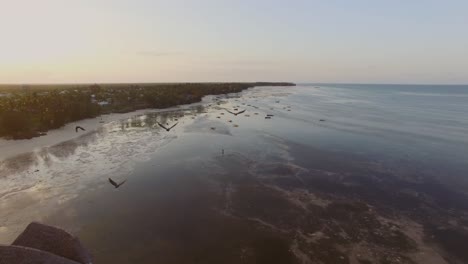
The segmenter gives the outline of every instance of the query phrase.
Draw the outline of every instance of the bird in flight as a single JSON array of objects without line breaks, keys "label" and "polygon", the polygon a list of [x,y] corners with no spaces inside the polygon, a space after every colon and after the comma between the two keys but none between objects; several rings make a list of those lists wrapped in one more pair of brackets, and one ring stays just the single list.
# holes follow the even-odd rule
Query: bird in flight
[{"label": "bird in flight", "polygon": [[162,123],[157,122],[157,124],[168,132],[178,124],[178,122],[173,125],[172,126],[168,128],[161,124]]},{"label": "bird in flight", "polygon": [[239,112],[232,112],[226,109],[226,111],[236,116],[245,112],[247,110],[245,109]]},{"label": "bird in flight", "polygon": [[124,180],[124,181],[120,183],[116,183],[115,181],[110,178],[108,179],[111,184],[116,188],[118,188],[126,182],[126,180]]},{"label": "bird in flight", "polygon": [[80,126],[76,126],[75,129],[76,132],[78,132],[78,130],[87,131],[82,127]]}]

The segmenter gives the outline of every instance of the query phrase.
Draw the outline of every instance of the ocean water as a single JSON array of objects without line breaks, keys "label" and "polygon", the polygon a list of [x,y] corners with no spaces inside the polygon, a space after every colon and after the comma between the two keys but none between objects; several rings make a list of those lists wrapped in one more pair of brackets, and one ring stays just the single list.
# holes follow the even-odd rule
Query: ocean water
[{"label": "ocean water", "polygon": [[[423,242],[425,236],[438,237],[436,226],[459,233],[468,225],[468,86],[365,85],[331,84],[301,84],[294,87],[262,87],[250,89],[238,94],[205,98],[201,104],[189,105],[174,109],[140,111],[117,120],[111,116],[103,118],[107,123],[73,139],[51,144],[50,137],[43,143],[40,137],[29,142],[22,142],[14,156],[1,155],[0,168],[0,243],[9,243],[33,220],[62,227],[78,235],[92,252],[98,263],[153,263],[156,258],[161,263],[209,263],[251,261],[258,263],[294,263],[295,259],[314,262],[343,263],[355,260],[358,253],[373,263],[377,256],[412,260],[416,263],[443,263],[442,255],[464,260],[463,250],[457,250],[448,234],[442,233],[444,239],[435,241],[443,251],[434,250]],[[343,201],[356,203],[341,210],[351,210],[364,204],[372,208],[358,223],[370,218],[380,224],[362,226],[336,212]],[[406,243],[386,244],[381,241],[392,241],[390,233],[397,228],[417,249],[400,248]],[[121,188],[115,189],[107,182],[110,177],[117,181],[128,180]],[[156,123],[179,124],[169,132],[161,129]],[[353,243],[369,245],[366,252],[354,252]],[[14,145],[9,142],[3,147],[13,152]],[[232,112],[246,110],[242,115],[232,115],[226,109]],[[338,227],[344,237],[334,237]],[[70,138],[66,131],[61,131],[62,138]],[[394,224],[393,229],[385,229],[389,222]],[[313,244],[327,237],[326,243]]]},{"label": "ocean water", "polygon": [[328,85],[321,88],[306,92],[308,85],[303,91],[309,95],[303,98],[308,102],[303,101],[298,104],[307,107],[307,111],[323,114],[327,113],[333,116],[338,129],[347,129],[360,132],[385,136],[391,135],[406,138],[416,137],[436,141],[441,141],[462,144],[468,144],[467,130],[468,126],[468,119],[466,115],[468,108],[467,102],[468,98],[468,86],[440,86],[406,85]]},{"label": "ocean water", "polygon": [[[412,162],[414,166],[420,165],[437,170],[437,165],[446,170],[440,177],[456,177],[464,183],[468,159],[468,86],[420,85],[322,84],[297,86],[295,94],[289,97],[290,103],[295,106],[294,119],[325,128],[319,132],[315,131],[312,137],[309,133],[310,129],[299,129],[297,133],[302,142],[308,142],[314,146],[341,150],[369,156]],[[320,119],[325,119],[324,123],[316,121]],[[454,174],[447,175],[448,170]]]}]

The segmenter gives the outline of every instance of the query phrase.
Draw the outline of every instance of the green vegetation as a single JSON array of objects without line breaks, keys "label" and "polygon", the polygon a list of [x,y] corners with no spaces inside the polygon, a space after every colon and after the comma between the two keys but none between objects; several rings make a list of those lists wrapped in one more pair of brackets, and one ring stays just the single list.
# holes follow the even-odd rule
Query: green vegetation
[{"label": "green vegetation", "polygon": [[295,84],[287,83],[263,83],[196,83],[174,84],[115,84],[93,85],[43,85],[21,86],[0,86],[0,137],[11,139],[23,139],[39,136],[51,129],[59,128],[69,122],[95,117],[102,114],[118,112],[127,112],[147,108],[165,108],[183,104],[198,102],[203,96],[239,92],[245,89],[256,86],[289,86]]}]

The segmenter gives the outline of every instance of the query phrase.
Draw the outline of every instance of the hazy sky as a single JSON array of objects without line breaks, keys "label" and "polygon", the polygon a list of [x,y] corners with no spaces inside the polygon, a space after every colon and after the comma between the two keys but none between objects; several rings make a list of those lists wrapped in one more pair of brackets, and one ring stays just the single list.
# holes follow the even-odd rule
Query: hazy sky
[{"label": "hazy sky", "polygon": [[287,0],[195,0],[191,1],[171,0],[163,1],[149,0],[0,0],[0,83],[104,82],[242,81],[349,82],[384,83],[468,83],[468,0],[463,0]]}]

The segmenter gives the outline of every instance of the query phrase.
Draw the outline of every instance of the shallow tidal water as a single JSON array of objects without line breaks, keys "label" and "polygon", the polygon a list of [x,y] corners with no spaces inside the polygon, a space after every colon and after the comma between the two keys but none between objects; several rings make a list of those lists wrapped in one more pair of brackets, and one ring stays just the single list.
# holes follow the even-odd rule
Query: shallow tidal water
[{"label": "shallow tidal water", "polygon": [[[33,220],[64,228],[77,235],[90,250],[98,263],[357,263],[449,263],[468,259],[462,245],[468,241],[468,150],[468,86],[410,86],[313,84],[290,87],[262,87],[224,96],[209,96],[201,103],[164,111],[148,110],[126,115],[125,119],[105,118],[103,124],[72,139],[46,146],[36,143],[34,148],[14,156],[2,155],[0,166],[0,243],[8,244]],[[128,181],[118,189],[114,189],[108,182],[109,177],[117,181]],[[160,128],[156,122],[176,126],[168,132]],[[8,141],[0,151],[11,150],[13,145]],[[244,113],[235,116],[225,109],[233,112],[247,109]]]}]

